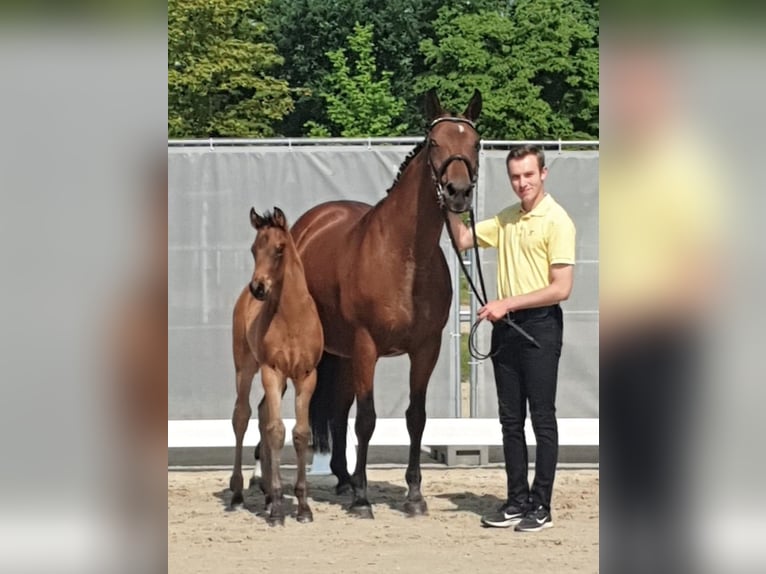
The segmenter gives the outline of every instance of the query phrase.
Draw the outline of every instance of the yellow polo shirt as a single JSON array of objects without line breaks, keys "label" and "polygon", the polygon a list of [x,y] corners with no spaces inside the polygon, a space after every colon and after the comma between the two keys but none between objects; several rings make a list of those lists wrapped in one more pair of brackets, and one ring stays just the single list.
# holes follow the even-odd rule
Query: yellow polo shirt
[{"label": "yellow polo shirt", "polygon": [[519,203],[506,208],[492,218],[476,223],[476,234],[479,247],[494,247],[498,249],[497,291],[499,298],[525,294],[544,288],[550,284],[550,266],[554,264],[575,264],[575,227],[568,213],[547,193],[531,212],[524,212]]},{"label": "yellow polo shirt", "polygon": [[724,185],[718,172],[724,161],[707,150],[705,142],[697,139],[692,133],[671,125],[643,148],[636,146],[623,154],[613,151],[602,155],[600,175],[599,212],[600,238],[600,300],[604,308],[621,307],[643,314],[647,309],[663,310],[663,299],[688,288],[690,267],[700,265],[709,254],[711,263],[721,237],[720,224],[724,215],[717,198],[723,189],[734,195],[741,189],[733,181],[734,173]]}]

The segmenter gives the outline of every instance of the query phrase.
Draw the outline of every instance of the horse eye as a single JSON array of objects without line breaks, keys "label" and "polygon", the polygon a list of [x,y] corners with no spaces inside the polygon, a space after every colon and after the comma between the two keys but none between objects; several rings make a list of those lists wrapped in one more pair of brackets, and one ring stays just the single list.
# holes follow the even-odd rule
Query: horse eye
[{"label": "horse eye", "polygon": [[431,138],[429,138],[429,146],[434,147],[438,147],[438,144],[435,139]]},{"label": "horse eye", "polygon": [[481,146],[481,145],[480,141],[477,141],[475,145],[475,149],[478,151],[480,150]]},{"label": "horse eye", "polygon": [[284,251],[284,246],[280,246],[276,248],[275,253],[275,254],[277,257],[281,257],[283,255]]}]

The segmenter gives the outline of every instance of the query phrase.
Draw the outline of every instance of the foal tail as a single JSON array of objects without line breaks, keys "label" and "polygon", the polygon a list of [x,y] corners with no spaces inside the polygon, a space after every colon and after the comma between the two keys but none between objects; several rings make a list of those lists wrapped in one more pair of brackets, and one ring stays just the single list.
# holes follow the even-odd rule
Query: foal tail
[{"label": "foal tail", "polygon": [[338,357],[324,352],[317,368],[317,383],[310,402],[309,411],[310,422],[312,431],[314,452],[330,453],[330,424],[333,416],[335,392],[335,383],[337,376]]}]

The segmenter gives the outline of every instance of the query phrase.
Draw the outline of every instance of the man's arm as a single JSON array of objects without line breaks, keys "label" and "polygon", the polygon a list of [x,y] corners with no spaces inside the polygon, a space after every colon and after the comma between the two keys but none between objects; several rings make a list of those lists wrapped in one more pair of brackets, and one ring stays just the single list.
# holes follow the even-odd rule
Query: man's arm
[{"label": "man's arm", "polygon": [[459,251],[464,251],[473,247],[474,243],[474,239],[473,234],[469,228],[465,225],[459,215],[450,211],[448,214],[448,219],[450,227]]},{"label": "man's arm", "polygon": [[514,296],[504,299],[492,301],[479,310],[478,318],[496,321],[503,317],[506,313],[523,309],[554,305],[569,298],[573,283],[573,272],[574,266],[569,264],[553,264],[550,269],[550,284],[544,288],[522,295]]}]

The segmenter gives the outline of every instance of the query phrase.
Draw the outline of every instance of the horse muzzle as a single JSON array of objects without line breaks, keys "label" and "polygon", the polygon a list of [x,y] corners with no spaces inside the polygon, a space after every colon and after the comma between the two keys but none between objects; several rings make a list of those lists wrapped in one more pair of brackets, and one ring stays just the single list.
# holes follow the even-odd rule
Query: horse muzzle
[{"label": "horse muzzle", "polygon": [[249,289],[251,293],[254,298],[260,301],[264,301],[267,297],[268,291],[264,283],[262,282],[252,282],[252,280],[249,284]]},{"label": "horse muzzle", "polygon": [[449,181],[444,187],[443,200],[447,209],[456,213],[462,213],[468,211],[472,205],[472,193],[474,188],[474,184],[456,184]]}]

